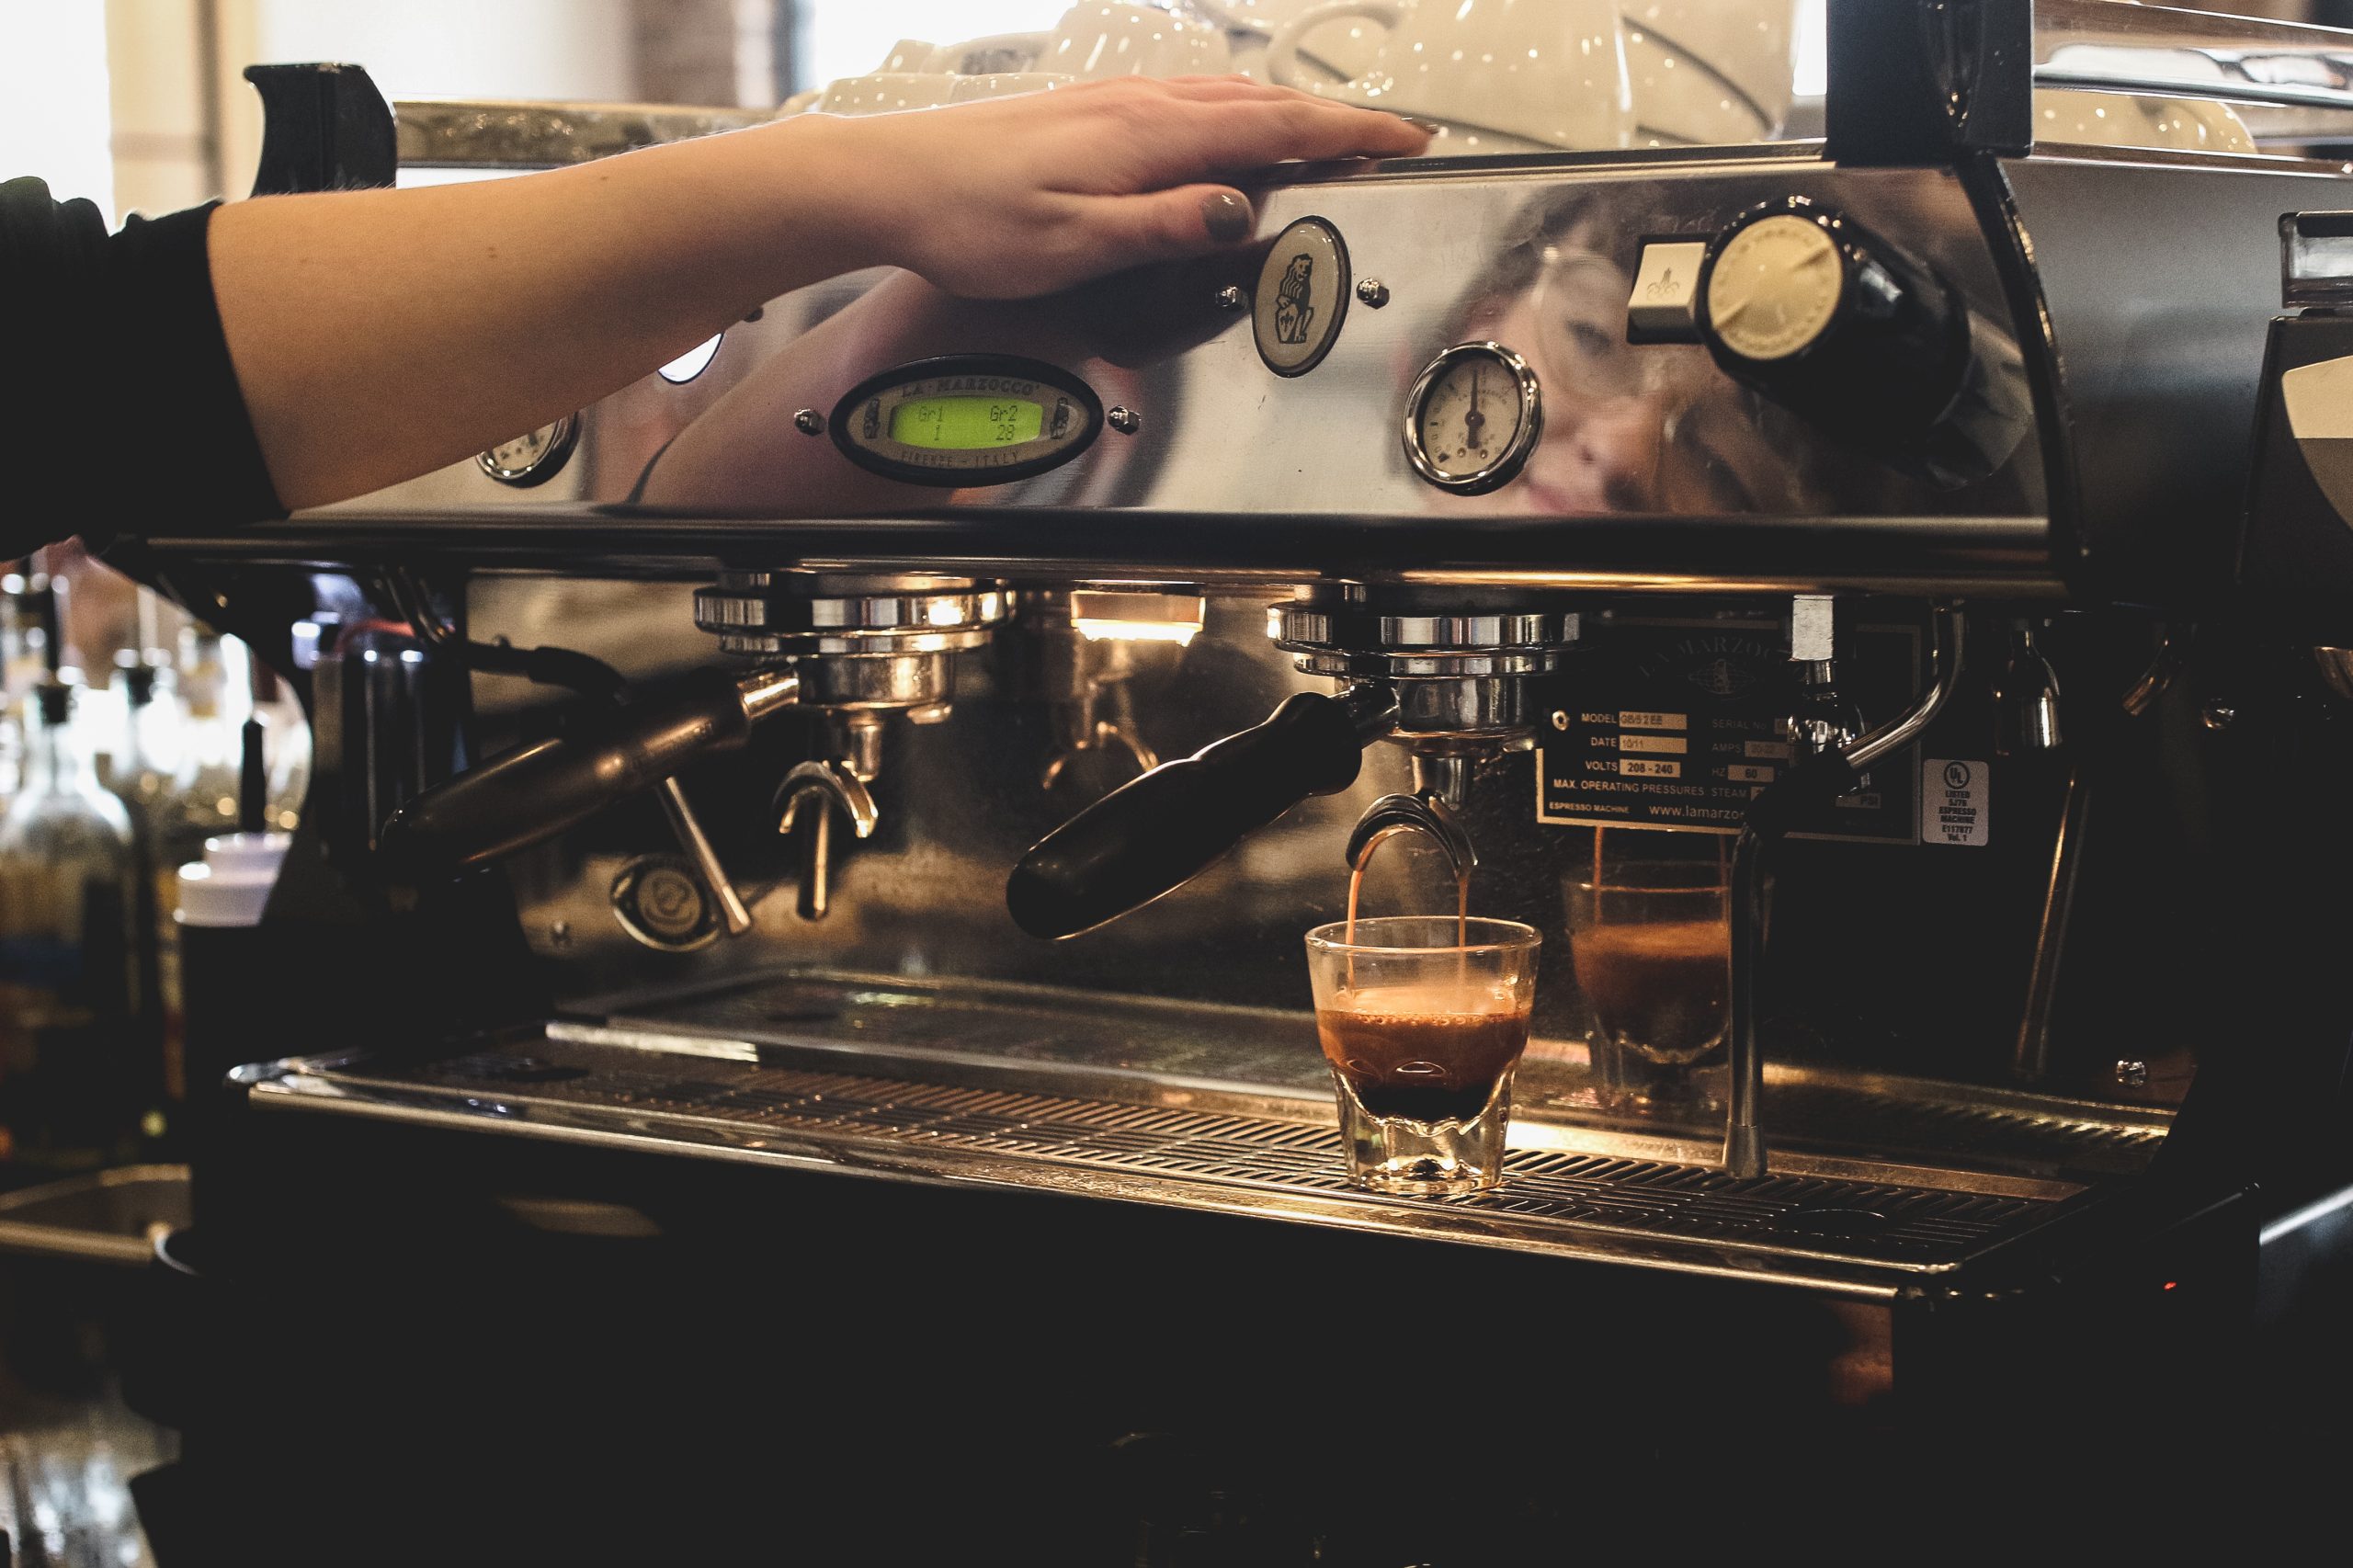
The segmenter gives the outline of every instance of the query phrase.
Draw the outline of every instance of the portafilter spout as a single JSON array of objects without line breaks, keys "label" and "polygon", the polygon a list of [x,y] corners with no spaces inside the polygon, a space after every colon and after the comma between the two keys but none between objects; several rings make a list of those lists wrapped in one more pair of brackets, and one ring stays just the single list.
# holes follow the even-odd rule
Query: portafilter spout
[{"label": "portafilter spout", "polygon": [[730,569],[696,595],[696,623],[730,653],[761,659],[790,659],[801,678],[801,707],[824,714],[822,754],[792,769],[775,798],[779,833],[797,835],[800,869],[797,910],[802,920],[823,920],[830,909],[846,845],[834,835],[837,811],[859,840],[871,836],[880,817],[870,787],[882,769],[886,722],[894,715],[919,726],[944,722],[951,713],[958,656],[983,649],[1009,613],[1010,597],[999,583],[929,573],[870,573],[792,567],[785,570]]},{"label": "portafilter spout", "polygon": [[1436,794],[1400,794],[1381,797],[1359,819],[1347,844],[1347,860],[1352,871],[1363,869],[1381,844],[1402,835],[1418,835],[1429,840],[1445,855],[1455,881],[1462,882],[1478,865],[1475,848],[1455,812]]},{"label": "portafilter spout", "polygon": [[801,825],[801,853],[797,909],[802,920],[822,921],[830,911],[833,873],[833,812],[838,807],[858,839],[870,838],[879,822],[879,810],[864,781],[853,768],[833,761],[806,761],[793,767],[778,792],[779,834],[789,835]]}]

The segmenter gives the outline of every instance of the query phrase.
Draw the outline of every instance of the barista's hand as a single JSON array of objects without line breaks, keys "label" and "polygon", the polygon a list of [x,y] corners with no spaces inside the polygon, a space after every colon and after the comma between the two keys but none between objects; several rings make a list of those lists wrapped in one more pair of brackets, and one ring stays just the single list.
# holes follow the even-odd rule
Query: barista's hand
[{"label": "barista's hand", "polygon": [[839,181],[835,197],[873,240],[878,259],[912,269],[949,291],[968,297],[1013,299],[1045,294],[1126,267],[1199,255],[1247,243],[1255,224],[1248,201],[1215,177],[1286,161],[1412,155],[1426,149],[1428,133],[1403,119],[1231,76],[1163,81],[1126,78],[946,108],[847,119],[787,121],[839,150],[803,165]]},{"label": "barista's hand", "polygon": [[320,505],[429,471],[601,398],[786,292],[858,267],[898,265],[952,292],[1007,299],[1044,294],[1122,267],[1246,243],[1253,220],[1238,192],[1204,180],[1282,161],[1417,153],[1427,138],[1405,121],[1234,79],[1119,82],[921,112],[853,119],[812,115],[511,179],[405,189],[335,192],[231,203],[212,219],[209,239],[214,292],[243,393],[280,500],[290,508]]}]

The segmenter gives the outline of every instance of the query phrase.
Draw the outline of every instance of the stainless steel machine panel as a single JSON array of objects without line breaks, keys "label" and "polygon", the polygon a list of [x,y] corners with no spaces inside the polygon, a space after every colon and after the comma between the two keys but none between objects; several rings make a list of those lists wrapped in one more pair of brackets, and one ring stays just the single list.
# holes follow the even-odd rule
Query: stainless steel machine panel
[{"label": "stainless steel machine panel", "polygon": [[[1349,268],[1347,312],[1325,355],[1304,373],[1279,374],[1260,352],[1256,292],[1283,284],[1259,256],[1124,278],[1038,306],[950,302],[912,278],[866,275],[779,300],[728,331],[709,367],[683,384],[654,376],[585,412],[570,460],[518,486],[471,461],[309,519],[355,551],[375,537],[472,529],[476,546],[628,535],[632,554],[709,550],[748,562],[918,551],[931,559],[1182,560],[1197,569],[1298,567],[1337,551],[1421,556],[1429,567],[1508,559],[1569,574],[1589,548],[1597,569],[1641,554],[1649,572],[1706,573],[1705,543],[1753,571],[1794,539],[1812,540],[1804,571],[1864,575],[1902,556],[1971,558],[1989,575],[2050,573],[2043,456],[2028,412],[2008,293],[1961,180],[1936,170],[1833,170],[1805,150],[1399,166],[1369,175],[1306,172],[1264,190],[1262,233],[1318,218],[1347,242],[1323,263]],[[2018,414],[1983,475],[1913,478],[1853,439],[1836,405],[1798,414],[1727,375],[1698,342],[1628,342],[1629,298],[1653,244],[1709,241],[1750,208],[1798,197],[1852,220],[1948,287]],[[1014,355],[1074,371],[1110,412],[1108,429],[1066,461],[1032,478],[945,492],[890,483],[848,462],[824,431],[853,381],[942,355]],[[1416,380],[1447,348],[1489,339],[1525,360],[1541,394],[1541,441],[1484,494],[1451,494],[1416,472],[1402,431]],[[953,531],[843,529],[840,518],[971,517]],[[1838,396],[1866,413],[1888,389],[1858,383]],[[1453,562],[1427,544],[1463,528]]]}]

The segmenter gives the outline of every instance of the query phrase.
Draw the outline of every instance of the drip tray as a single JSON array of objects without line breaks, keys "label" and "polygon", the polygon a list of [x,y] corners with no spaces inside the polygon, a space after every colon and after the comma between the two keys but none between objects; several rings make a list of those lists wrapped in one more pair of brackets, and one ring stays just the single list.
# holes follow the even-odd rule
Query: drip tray
[{"label": "drip tray", "polygon": [[[973,1057],[972,1040],[1026,1010],[1035,1027],[1052,995],[994,994],[986,1002],[805,976],[664,1010],[658,1032],[650,1019],[564,1022],[419,1065],[361,1059],[288,1062],[253,1074],[257,1108],[342,1113],[939,1184],[1025,1187],[1747,1278],[1773,1279],[1878,1298],[1941,1273],[2096,1199],[2079,1184],[1790,1157],[1774,1175],[1743,1181],[1697,1163],[1543,1147],[1515,1147],[1500,1191],[1446,1199],[1387,1198],[1347,1188],[1319,1059],[1297,1049],[1297,1016],[1098,1003],[1083,1035],[1095,1062],[1039,1046],[1053,1030],[1010,1031],[1006,1046],[1028,1055]],[[835,1028],[860,1037],[855,1059],[844,1043],[763,1041],[685,1031],[679,1014],[699,1005],[729,1015],[756,1006],[774,1030],[783,1011],[801,1011],[795,1028]],[[1255,1017],[1282,1047],[1290,1080],[1241,1074],[1225,1057],[1251,1052]],[[1192,1057],[1165,1055],[1151,1034],[1182,1015]],[[953,1050],[938,1040],[950,1016],[964,1019]]]},{"label": "drip tray", "polygon": [[[1310,1017],[1302,1012],[1168,1001],[995,983],[938,983],[806,971],[654,998],[620,998],[551,1027],[559,1038],[756,1060],[767,1050],[822,1051],[849,1070],[1160,1104],[1212,1107],[1329,1126],[1333,1093]],[[1890,1075],[1870,1075],[1769,1058],[1763,1114],[1771,1145],[1790,1169],[1881,1177],[1889,1167],[1910,1169],[1909,1182],[1997,1188],[2002,1176],[2079,1184],[2144,1169],[2171,1125],[2168,1110]],[[1685,1126],[1617,1115],[1600,1106],[1581,1042],[1534,1040],[1518,1077],[1513,1140],[1532,1148],[1707,1165],[1721,1154],[1722,1117]]]}]

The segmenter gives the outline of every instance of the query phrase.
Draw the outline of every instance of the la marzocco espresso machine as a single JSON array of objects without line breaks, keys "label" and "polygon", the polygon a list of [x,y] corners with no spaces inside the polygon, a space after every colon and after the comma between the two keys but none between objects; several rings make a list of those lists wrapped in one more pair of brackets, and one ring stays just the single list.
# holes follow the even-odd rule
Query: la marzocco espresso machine
[{"label": "la marzocco espresso machine", "polygon": [[[2353,35],[2142,6],[1834,3],[1826,141],[1282,169],[1256,182],[1263,240],[1248,256],[1131,274],[1031,305],[959,302],[906,276],[854,276],[769,303],[664,373],[444,473],[247,534],[127,542],[121,556],[286,670],[314,716],[320,782],[265,927],[277,977],[225,1051],[186,1286],[207,1346],[175,1388],[195,1463],[290,1499],[374,1500],[408,1521],[506,1497],[517,1529],[665,1528],[863,1531],[873,1561],[929,1526],[1058,1562],[1113,1540],[1126,1562],[1507,1562],[1699,1493],[1718,1465],[1867,1480],[1971,1454],[2028,1475],[2056,1455],[2199,1443],[2216,1401],[2257,1401],[2340,1291],[2346,1047],[2347,699],[2343,513],[2306,526],[2337,563],[2234,595],[2282,215],[2353,207],[2332,136],[2353,121]],[[1436,1201],[1347,1188],[1300,949],[1372,842],[1395,837],[1366,881],[1367,909],[1506,915],[1544,934],[1540,1002],[1500,1190]],[[1716,886],[1733,933],[1724,974],[1652,983],[1721,996],[1713,1040],[1688,1062],[1628,1057],[1579,949],[1578,887]],[[402,104],[401,163],[543,166],[725,126],[697,111]],[[298,73],[317,174],[389,180],[388,130],[343,102],[365,77]],[[2264,474],[2331,476],[2349,394],[2300,413],[2293,369]],[[2215,146],[2067,144],[2090,104],[2215,130]],[[2331,294],[2280,342],[2339,334]]]}]

